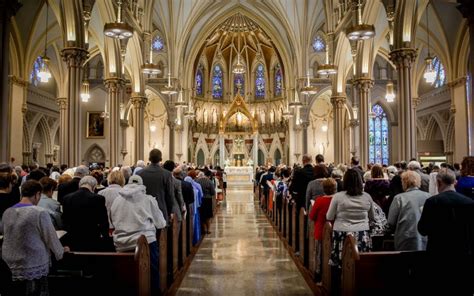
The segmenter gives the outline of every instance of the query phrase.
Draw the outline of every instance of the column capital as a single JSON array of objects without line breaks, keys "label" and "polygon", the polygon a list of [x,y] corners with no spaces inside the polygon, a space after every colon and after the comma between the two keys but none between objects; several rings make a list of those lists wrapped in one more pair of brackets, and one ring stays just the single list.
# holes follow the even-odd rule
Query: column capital
[{"label": "column capital", "polygon": [[357,119],[351,119],[349,122],[349,126],[352,127],[358,127],[360,123],[361,122]]},{"label": "column capital", "polygon": [[413,97],[412,100],[412,104],[413,108],[417,108],[417,107],[421,102],[422,101],[421,98],[415,97]]},{"label": "column capital", "polygon": [[117,91],[117,90],[125,85],[125,83],[124,79],[117,77],[111,77],[104,80],[104,84],[107,89],[111,91]]},{"label": "column capital", "polygon": [[128,120],[124,119],[121,119],[120,122],[120,126],[124,128],[125,128],[129,127],[129,123]]},{"label": "column capital", "polygon": [[361,89],[365,91],[367,91],[373,87],[374,85],[374,80],[364,77],[359,77],[361,78],[356,78],[354,81],[354,85],[359,89]]},{"label": "column capital", "polygon": [[339,109],[344,108],[344,106],[347,100],[346,97],[346,96],[339,95],[341,96],[331,96],[330,100],[334,107]]},{"label": "column capital", "polygon": [[463,86],[465,87],[467,81],[467,77],[465,76],[461,77],[460,77],[452,81],[447,83],[447,86],[450,88],[454,88],[458,86]]},{"label": "column capital", "polygon": [[21,78],[18,77],[14,75],[9,75],[8,78],[9,78],[9,82],[13,84],[16,84],[22,87],[27,87],[29,83]]},{"label": "column capital", "polygon": [[87,50],[83,48],[77,47],[66,47],[61,51],[61,55],[64,61],[66,62],[68,67],[74,67],[78,68],[82,67],[82,63],[85,61],[89,54]]},{"label": "column capital", "polygon": [[55,99],[57,100],[56,101],[60,109],[64,110],[67,109],[68,103],[68,98],[66,97],[59,97]]},{"label": "column capital", "polygon": [[401,49],[396,49],[390,52],[389,55],[391,61],[398,67],[411,67],[411,65],[415,62],[417,55],[417,53],[415,49],[411,48],[399,48]]},{"label": "column capital", "polygon": [[143,95],[136,93],[132,93],[132,95],[130,98],[130,100],[134,107],[137,108],[144,109],[147,103],[147,98]]}]

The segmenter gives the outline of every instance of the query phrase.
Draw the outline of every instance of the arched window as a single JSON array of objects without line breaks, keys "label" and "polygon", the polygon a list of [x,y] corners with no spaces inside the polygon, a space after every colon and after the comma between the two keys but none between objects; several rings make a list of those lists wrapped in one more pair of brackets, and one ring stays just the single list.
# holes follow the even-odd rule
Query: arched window
[{"label": "arched window", "polygon": [[234,74],[234,96],[236,95],[240,87],[240,95],[243,96],[244,96],[245,90],[245,79],[243,74]]},{"label": "arched window", "polygon": [[372,108],[373,116],[369,120],[369,162],[373,163],[382,164],[389,164],[389,140],[388,121],[387,116],[383,109],[379,104],[375,104]]},{"label": "arched window", "polygon": [[255,75],[255,97],[258,98],[264,98],[265,96],[265,85],[264,68],[262,64],[258,64]]},{"label": "arched window", "polygon": [[433,67],[436,73],[436,78],[434,83],[435,89],[444,85],[446,81],[446,76],[444,66],[441,62],[438,57],[434,57],[432,63],[433,63]]},{"label": "arched window", "polygon": [[322,37],[318,35],[318,36],[315,37],[312,44],[313,50],[316,52],[325,52],[326,46],[325,42]]},{"label": "arched window", "polygon": [[281,65],[277,65],[275,71],[275,81],[274,79],[275,86],[274,84],[275,88],[274,91],[275,97],[278,97],[282,95],[283,82],[281,81],[283,80],[282,76],[282,72],[280,66]]},{"label": "arched window", "polygon": [[203,75],[201,67],[199,67],[196,73],[195,79],[195,83],[196,95],[198,96],[202,96],[203,94]]},{"label": "arched window", "polygon": [[40,81],[39,73],[43,65],[43,61],[41,57],[37,57],[33,65],[33,68],[30,74],[30,82],[37,87]]},{"label": "arched window", "polygon": [[212,79],[212,95],[214,99],[222,99],[223,97],[223,73],[222,69],[220,65],[215,65],[214,67]]},{"label": "arched window", "polygon": [[154,51],[162,51],[164,48],[164,43],[163,39],[159,36],[155,36],[152,42],[152,47]]}]

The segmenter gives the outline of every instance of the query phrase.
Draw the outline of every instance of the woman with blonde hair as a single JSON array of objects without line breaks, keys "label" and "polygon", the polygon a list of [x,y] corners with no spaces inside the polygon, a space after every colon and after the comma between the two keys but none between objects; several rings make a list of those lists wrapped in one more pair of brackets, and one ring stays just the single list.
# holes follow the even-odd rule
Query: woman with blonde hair
[{"label": "woman with blonde hair", "polygon": [[118,170],[117,171],[113,171],[107,176],[107,180],[109,185],[108,187],[98,192],[98,194],[104,196],[105,200],[105,204],[107,209],[107,213],[109,218],[109,228],[113,230],[113,226],[110,219],[111,215],[110,214],[110,210],[115,199],[119,196],[119,192],[125,184],[125,179],[123,173]]},{"label": "woman with blonde hair", "polygon": [[430,197],[429,193],[420,190],[421,182],[421,178],[419,174],[413,171],[406,171],[401,176],[402,184],[404,192],[395,196],[389,210],[388,223],[390,231],[394,231],[394,236],[395,250],[399,251],[418,250],[426,250],[426,237],[421,236],[417,229],[417,224],[421,217],[423,207],[426,200]]}]

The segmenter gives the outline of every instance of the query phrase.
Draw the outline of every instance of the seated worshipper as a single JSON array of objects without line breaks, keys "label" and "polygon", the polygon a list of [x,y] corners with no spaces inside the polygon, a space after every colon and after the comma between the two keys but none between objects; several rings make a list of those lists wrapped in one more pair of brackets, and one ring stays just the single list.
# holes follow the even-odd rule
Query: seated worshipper
[{"label": "seated worshipper", "polygon": [[374,208],[372,199],[369,194],[363,192],[363,185],[358,172],[354,169],[350,169],[345,173],[343,181],[346,191],[339,192],[334,195],[331,201],[326,217],[327,220],[334,220],[333,229],[333,246],[330,258],[330,265],[334,267],[341,268],[342,260],[342,249],[346,235],[350,233],[353,234],[358,246],[359,252],[367,252],[371,250],[372,244],[369,229],[369,219],[374,219]]},{"label": "seated worshipper", "polygon": [[38,204],[38,206],[47,210],[52,220],[53,224],[57,230],[62,229],[62,221],[61,216],[62,214],[59,202],[53,199],[53,194],[57,187],[57,182],[49,177],[44,177],[39,181],[42,186],[42,191],[41,198]]},{"label": "seated worshipper", "polygon": [[425,293],[433,295],[472,295],[474,290],[474,265],[473,257],[474,251],[474,201],[468,197],[456,192],[454,186],[456,179],[454,172],[443,167],[437,174],[437,181],[439,194],[426,199],[418,226],[419,234],[428,236],[427,249],[428,258],[427,269],[427,280]]},{"label": "seated worshipper", "polygon": [[194,180],[197,174],[195,170],[190,170],[184,180],[192,185],[194,193],[195,201],[193,205],[193,239],[192,243],[194,247],[201,239],[201,221],[199,213],[199,209],[202,204],[203,194],[202,190],[201,185]]},{"label": "seated worshipper", "polygon": [[474,200],[474,156],[468,156],[463,159],[461,166],[461,175],[458,180],[455,186],[457,192],[458,192]]},{"label": "seated worshipper", "polygon": [[387,216],[391,200],[388,199],[389,193],[390,182],[384,178],[383,173],[383,168],[377,164],[372,166],[371,171],[371,179],[367,180],[364,187],[364,191],[368,193],[372,197],[373,201],[379,205]]},{"label": "seated worshipper", "polygon": [[426,200],[430,197],[430,194],[422,191],[418,188],[421,186],[421,178],[416,172],[408,171],[401,174],[403,188],[406,192],[396,195],[390,207],[388,219],[388,223],[390,231],[394,231],[394,242],[396,251],[425,250],[426,248],[426,237],[421,236],[417,229],[417,225],[422,213],[422,210]]},{"label": "seated worshipper", "polygon": [[316,281],[320,283],[321,277],[321,268],[322,254],[321,250],[322,242],[322,236],[324,224],[326,223],[326,215],[333,196],[336,192],[337,183],[333,178],[324,179],[321,183],[325,194],[316,198],[309,215],[310,220],[314,221],[314,233],[315,245],[314,249],[316,261],[316,267],[315,271]]},{"label": "seated worshipper", "polygon": [[89,170],[86,166],[82,165],[76,168],[74,172],[74,176],[72,180],[66,183],[58,185],[58,202],[62,204],[63,204],[63,198],[67,195],[71,193],[76,192],[79,188],[79,183],[82,178],[88,175],[89,175]]},{"label": "seated worshipper", "polygon": [[95,178],[91,176],[84,176],[79,183],[79,189],[75,192],[65,196],[63,202],[63,217],[62,215],[64,229],[68,232],[63,238],[67,245],[74,251],[89,251],[93,252],[108,251],[113,251],[113,246],[112,241],[109,236],[109,225],[106,206],[104,197],[93,192],[98,183]]},{"label": "seated worshipper", "polygon": [[119,192],[125,184],[125,179],[121,171],[112,171],[107,177],[108,187],[102,190],[98,194],[105,197],[105,205],[107,209],[107,213],[109,218],[109,228],[113,230],[113,226],[111,223],[110,209],[115,199],[119,196]]},{"label": "seated worshipper", "polygon": [[114,200],[110,210],[110,219],[114,227],[113,236],[114,244],[118,252],[125,252],[134,251],[139,237],[144,234],[149,245],[150,255],[151,282],[152,294],[155,295],[159,292],[159,271],[158,258],[159,253],[156,230],[166,227],[166,222],[156,200],[153,196],[146,194],[146,189],[140,176],[134,175],[129,178],[129,183],[119,190],[118,195]]},{"label": "seated worshipper", "polygon": [[5,211],[12,206],[19,202],[20,198],[19,196],[12,194],[13,180],[13,172],[9,166],[5,165],[0,172],[0,221],[2,220],[2,216]]},{"label": "seated worshipper", "polygon": [[2,258],[8,266],[11,272],[11,277],[13,281],[11,295],[49,295],[48,288],[48,275],[51,262],[50,255],[51,251],[57,260],[62,259],[63,253],[69,251],[68,247],[63,247],[58,238],[51,220],[47,211],[41,208],[36,206],[40,200],[42,189],[41,185],[38,181],[30,180],[24,183],[21,188],[22,196],[20,202],[5,211],[2,222],[3,232]]},{"label": "seated worshipper", "polygon": [[202,204],[200,208],[200,216],[201,222],[203,226],[205,234],[211,234],[210,230],[210,220],[213,216],[212,201],[216,194],[215,187],[213,183],[210,178],[212,177],[212,173],[210,170],[206,170],[205,173],[200,173],[197,178],[196,182],[200,184],[202,189],[203,195]]}]

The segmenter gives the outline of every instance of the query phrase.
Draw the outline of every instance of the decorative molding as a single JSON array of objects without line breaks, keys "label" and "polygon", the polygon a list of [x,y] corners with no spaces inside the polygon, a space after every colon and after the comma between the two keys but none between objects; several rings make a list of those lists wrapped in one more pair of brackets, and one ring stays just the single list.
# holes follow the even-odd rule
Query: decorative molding
[{"label": "decorative molding", "polygon": [[391,61],[395,64],[397,68],[406,67],[410,68],[412,64],[416,61],[417,53],[415,49],[409,48],[401,48],[392,51],[389,53],[389,57]]},{"label": "decorative molding", "polygon": [[9,75],[8,78],[9,78],[9,82],[13,84],[16,84],[22,87],[27,87],[29,84],[29,82],[18,77],[14,75]]},{"label": "decorative molding", "polygon": [[61,51],[61,55],[63,59],[66,63],[68,67],[68,68],[73,67],[78,68],[82,67],[83,62],[86,60],[89,54],[88,51],[82,48],[76,47],[66,47]]}]

